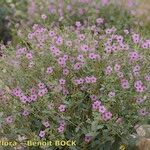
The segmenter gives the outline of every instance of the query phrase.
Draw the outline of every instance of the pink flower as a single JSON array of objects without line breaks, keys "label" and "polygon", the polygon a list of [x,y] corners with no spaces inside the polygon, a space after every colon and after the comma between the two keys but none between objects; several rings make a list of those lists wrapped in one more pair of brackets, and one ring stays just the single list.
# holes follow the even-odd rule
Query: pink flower
[{"label": "pink flower", "polygon": [[60,86],[61,85],[65,85],[66,81],[67,80],[61,79],[59,81]]},{"label": "pink flower", "polygon": [[134,3],[134,1],[132,0],[128,0],[127,3],[129,7],[132,7]]},{"label": "pink flower", "polygon": [[65,127],[65,123],[66,125],[65,120],[61,120],[59,123],[61,127],[62,126]]},{"label": "pink flower", "polygon": [[[54,56],[55,57],[60,56],[61,52],[59,49],[56,49],[56,50],[52,52]],[[64,64],[63,63],[63,65],[64,65]]]},{"label": "pink flower", "polygon": [[47,88],[43,88],[45,89],[39,89],[38,94],[38,96],[42,97],[43,96],[46,94],[47,94],[48,91]]},{"label": "pink flower", "polygon": [[93,76],[90,77],[91,83],[96,83],[97,82],[97,78]]},{"label": "pink flower", "polygon": [[106,29],[105,32],[107,34],[111,34],[112,32],[112,30],[110,29]]},{"label": "pink flower", "polygon": [[125,34],[129,34],[129,32],[126,28],[124,31]]},{"label": "pink flower", "polygon": [[110,91],[108,95],[111,99],[111,97],[115,97],[115,92],[111,91],[111,93]]},{"label": "pink flower", "polygon": [[142,48],[144,49],[148,49],[150,47],[148,43],[147,42],[143,42],[141,45]]},{"label": "pink flower", "polygon": [[54,5],[50,5],[48,11],[49,9],[50,14],[55,14],[56,13],[56,9],[55,9]]},{"label": "pink flower", "polygon": [[122,72],[117,72],[117,76],[120,78],[123,78],[124,76]]},{"label": "pink flower", "polygon": [[140,116],[146,116],[148,114],[148,110],[147,112],[146,108],[143,108],[138,111],[138,112]]},{"label": "pink flower", "polygon": [[69,70],[67,69],[63,69],[63,75],[68,75],[69,74]]},{"label": "pink flower", "polygon": [[25,54],[27,49],[25,48],[19,48],[18,50],[17,48],[16,55],[20,57],[21,55]]},{"label": "pink flower", "polygon": [[81,49],[83,52],[87,52],[89,49],[88,45],[87,45],[83,44],[85,45],[81,45]]},{"label": "pink flower", "polygon": [[32,61],[33,57],[32,53],[27,53],[26,56],[30,61],[31,59]]},{"label": "pink flower", "polygon": [[139,60],[140,57],[138,53],[136,52],[131,52],[129,53],[130,61],[135,61]]},{"label": "pink flower", "polygon": [[79,78],[77,81],[78,84],[83,84],[84,83],[84,79],[83,78]]},{"label": "pink flower", "polygon": [[96,101],[97,100],[97,96],[96,95],[92,95],[89,97],[93,100],[91,101]]},{"label": "pink flower", "polygon": [[53,72],[53,68],[52,67],[48,67],[46,72],[49,74],[51,74]]},{"label": "pink flower", "polygon": [[78,20],[75,24],[78,28],[81,27],[81,24]]},{"label": "pink flower", "polygon": [[38,84],[39,89],[41,89],[45,88],[45,84],[41,82]]},{"label": "pink flower", "polygon": [[130,87],[129,84],[128,80],[124,79],[121,80],[121,85],[123,89],[128,89]]},{"label": "pink flower", "polygon": [[66,65],[66,62],[64,58],[60,57],[59,56],[58,60],[57,60],[59,65],[64,66]]},{"label": "pink flower", "polygon": [[45,135],[45,131],[40,131],[39,136],[39,137],[43,138]]},{"label": "pink flower", "polygon": [[92,136],[88,135],[85,135],[84,141],[88,143],[92,140]]},{"label": "pink flower", "polygon": [[84,61],[84,56],[80,54],[79,56],[78,54],[77,60],[82,61]]},{"label": "pink flower", "polygon": [[43,89],[44,95],[47,94],[48,90],[49,89],[45,88]]},{"label": "pink flower", "polygon": [[120,69],[121,67],[119,64],[115,64],[114,69],[117,73]]},{"label": "pink flower", "polygon": [[141,80],[137,80],[139,81],[135,81],[134,86],[136,88],[143,86],[143,84]]},{"label": "pink flower", "polygon": [[102,4],[104,5],[108,5],[109,1],[110,0],[102,0]]},{"label": "pink flower", "polygon": [[144,102],[146,100],[144,98],[138,97],[136,100],[137,103],[140,104]]},{"label": "pink flower", "polygon": [[89,77],[85,77],[85,82],[87,83],[91,83],[91,78]]},{"label": "pink flower", "polygon": [[24,110],[22,114],[24,116],[28,116],[29,115],[29,111],[28,110]]},{"label": "pink flower", "polygon": [[99,108],[101,104],[101,102],[97,100],[95,101],[94,101],[92,105],[92,109],[95,110],[99,109]]},{"label": "pink flower", "polygon": [[74,70],[78,70],[82,67],[81,63],[76,63],[74,66]]},{"label": "pink flower", "polygon": [[96,59],[97,57],[97,55],[93,53],[89,53],[89,56],[87,56],[91,59]]},{"label": "pink flower", "polygon": [[104,20],[105,19],[99,18],[97,18],[96,21],[97,24],[102,24]]},{"label": "pink flower", "polygon": [[99,112],[103,114],[104,113],[106,112],[106,108],[102,105],[100,106],[99,107]]},{"label": "pink flower", "polygon": [[85,38],[85,35],[84,34],[80,34],[79,37],[79,38],[82,42]]},{"label": "pink flower", "polygon": [[30,97],[31,101],[36,101],[37,99],[37,94],[32,94]]},{"label": "pink flower", "polygon": [[45,14],[42,14],[41,17],[44,21],[47,17]]},{"label": "pink flower", "polygon": [[114,45],[111,46],[112,52],[117,52],[119,49],[119,45],[118,47]]},{"label": "pink flower", "polygon": [[112,49],[112,47],[110,46],[106,46],[104,50],[106,53],[111,53]]},{"label": "pink flower", "polygon": [[110,112],[106,112],[102,114],[102,118],[105,120],[103,121],[107,121],[111,119],[112,117],[112,113]]},{"label": "pink flower", "polygon": [[70,56],[69,59],[69,61],[73,64],[75,61],[75,57]]},{"label": "pink flower", "polygon": [[80,78],[81,79],[75,79],[74,82],[75,85],[79,85],[84,83],[84,79]]},{"label": "pink flower", "polygon": [[51,30],[50,32],[49,30],[49,35],[50,37],[54,37],[55,36],[55,32]]},{"label": "pink flower", "polygon": [[58,108],[60,112],[64,112],[66,110],[66,106],[62,104],[62,106],[61,104]]},{"label": "pink flower", "polygon": [[64,89],[62,90],[63,94],[63,95],[67,96],[69,93],[70,92],[66,89]]},{"label": "pink flower", "polygon": [[29,40],[33,39],[33,34],[31,33],[28,34],[28,39],[31,39]]},{"label": "pink flower", "polygon": [[31,94],[36,94],[36,89],[35,88],[31,88],[30,91]]},{"label": "pink flower", "polygon": [[67,5],[67,8],[66,9],[70,12],[72,10],[72,6],[71,5]]},{"label": "pink flower", "polygon": [[150,82],[150,75],[146,75],[145,78],[146,81]]},{"label": "pink flower", "polygon": [[54,108],[54,104],[53,103],[49,103],[51,104],[48,104],[48,109],[50,110]]},{"label": "pink flower", "polygon": [[63,38],[62,37],[58,37],[56,41],[56,44],[60,46],[61,45],[63,44]]},{"label": "pink flower", "polygon": [[116,38],[117,41],[120,45],[123,44],[123,36],[119,35],[117,35]]},{"label": "pink flower", "polygon": [[134,86],[137,92],[141,93],[145,91],[146,88],[143,84],[141,80],[137,80],[139,81],[135,81]]},{"label": "pink flower", "polygon": [[48,121],[44,121],[46,122],[43,122],[43,124],[46,128],[50,127],[50,125]]},{"label": "pink flower", "polygon": [[140,39],[140,38],[139,34],[133,34],[132,37],[133,42],[135,43],[139,43]]},{"label": "pink flower", "polygon": [[20,94],[20,101],[23,103],[27,103],[29,101],[28,97],[22,94],[21,96]]},{"label": "pink flower", "polygon": [[13,95],[19,97],[17,96],[21,96],[20,95],[22,92],[23,91],[19,88],[17,88],[13,90],[12,93]]},{"label": "pink flower", "polygon": [[7,116],[9,117],[5,118],[5,122],[8,124],[9,124],[13,122],[13,117],[11,116]]},{"label": "pink flower", "polygon": [[141,93],[143,93],[145,90],[146,89],[145,86],[140,86],[136,87],[136,92]]},{"label": "pink flower", "polygon": [[105,70],[105,74],[108,75],[110,75],[111,74],[113,70],[111,66],[107,66]]},{"label": "pink flower", "polygon": [[67,61],[69,57],[68,55],[64,55],[63,58],[66,62]]},{"label": "pink flower", "polygon": [[34,62],[32,61],[30,61],[28,67],[31,68],[34,66]]},{"label": "pink flower", "polygon": [[73,46],[72,45],[72,41],[66,41],[66,45],[69,47]]},{"label": "pink flower", "polygon": [[135,76],[140,74],[139,73],[141,67],[139,65],[135,65],[137,66],[134,66],[133,71],[133,73]]},{"label": "pink flower", "polygon": [[61,126],[58,128],[57,129],[59,133],[63,133],[64,131],[64,126]]}]

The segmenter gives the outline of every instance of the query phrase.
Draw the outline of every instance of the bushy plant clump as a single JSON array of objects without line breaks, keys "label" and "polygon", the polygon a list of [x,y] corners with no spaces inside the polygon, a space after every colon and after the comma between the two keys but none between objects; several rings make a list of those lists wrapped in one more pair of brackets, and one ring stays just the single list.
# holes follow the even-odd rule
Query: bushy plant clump
[{"label": "bushy plant clump", "polygon": [[[102,1],[96,0],[75,0],[59,1],[55,0],[57,1],[53,1],[45,3],[45,6],[41,7],[40,2],[34,3],[36,7],[34,7],[40,9],[41,18],[43,16],[47,17],[47,20],[53,22],[57,25],[61,26],[72,25],[77,21],[84,23],[86,22],[91,25],[93,22],[94,24],[95,19],[99,17],[105,18],[106,23],[107,21],[107,26],[111,25],[115,25],[117,29],[118,28],[121,29],[124,27],[129,27],[129,21],[131,25],[132,24],[134,19],[129,15],[130,11],[125,7],[121,5],[118,5],[115,1],[111,0],[100,0]],[[35,15],[36,13],[37,12],[35,8]],[[33,5],[28,5],[31,6]],[[39,18],[38,21],[39,23]]]},{"label": "bushy plant clump", "polygon": [[[64,0],[66,1],[60,0],[51,1],[39,0],[31,0],[27,1],[23,0],[18,1],[14,0],[10,0],[4,1],[4,0],[0,3],[4,6],[6,5],[8,10],[11,10],[11,13],[8,14],[7,17],[9,21],[9,30],[12,36],[12,42],[15,44],[19,41],[17,36],[16,31],[18,31],[18,35],[20,35],[22,30],[27,28],[35,23],[43,23],[43,22],[48,25],[52,22],[53,26],[58,26],[62,29],[65,25],[66,26],[74,25],[76,21],[80,21],[80,22],[85,24],[92,25],[96,19],[100,17],[105,18],[105,24],[103,28],[107,28],[113,26],[114,26],[120,31],[124,28],[128,28],[128,29],[133,26],[134,26],[134,20],[132,16],[131,18],[130,12],[127,8],[121,5],[118,5],[115,1],[111,0],[100,0],[102,1],[96,0]],[[5,43],[10,40],[10,37]],[[3,27],[6,25],[2,25]]]},{"label": "bushy plant clump", "polygon": [[122,35],[118,34],[115,27],[103,29],[103,23],[106,21],[102,18],[97,18],[94,25],[90,26],[86,26],[78,20],[73,26],[64,27],[61,31],[58,27],[45,26],[41,24],[34,24],[32,28],[16,47],[10,45],[5,48],[5,55],[0,61],[1,72],[0,77],[2,83],[0,95],[1,95],[0,112],[1,110],[1,135],[9,139],[19,140],[21,135],[24,139],[37,140],[41,139],[45,140],[68,139],[72,139],[77,141],[77,146],[69,148],[80,149],[93,149],[97,147],[101,148],[107,146],[119,146],[120,142],[126,142],[130,134],[134,133],[136,127],[146,120],[149,114],[150,82],[150,62],[150,40],[142,38],[139,34],[131,30],[124,29]]},{"label": "bushy plant clump", "polygon": [[[39,18],[43,18],[45,21],[45,23],[50,23],[50,22],[54,24],[54,26],[58,26],[60,27],[74,25],[76,21],[81,21],[79,22],[86,24],[84,23],[90,24],[90,25],[94,23],[95,19],[100,17],[105,18],[105,20],[107,24],[105,24],[107,27],[111,25],[115,25],[117,29],[121,29],[125,27],[129,28],[129,24],[131,25],[135,24],[133,22],[134,19],[128,14],[130,14],[128,9],[123,6],[119,5],[115,2],[112,0],[100,0],[102,1],[96,0],[65,0],[67,1],[59,0],[52,1],[36,0],[38,1],[33,0],[32,1],[28,1],[26,17],[28,21],[24,24],[23,25],[24,26],[35,23],[41,23],[41,19]],[[21,26],[22,27],[22,23]]]}]

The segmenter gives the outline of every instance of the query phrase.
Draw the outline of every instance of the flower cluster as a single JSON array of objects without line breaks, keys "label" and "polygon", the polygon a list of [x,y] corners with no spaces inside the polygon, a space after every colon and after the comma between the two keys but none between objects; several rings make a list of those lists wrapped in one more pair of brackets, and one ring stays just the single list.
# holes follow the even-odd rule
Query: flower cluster
[{"label": "flower cluster", "polygon": [[[23,127],[32,133],[26,133],[25,136],[30,137],[30,134],[36,139],[41,138],[45,139],[50,138],[55,139],[63,137],[70,138],[76,138],[79,144],[81,139],[86,142],[89,142],[97,136],[101,136],[101,141],[107,141],[107,138],[114,137],[113,132],[117,135],[124,136],[133,131],[134,126],[142,122],[149,114],[148,101],[150,97],[149,90],[150,76],[149,72],[150,40],[140,37],[140,34],[135,33],[125,28],[120,35],[115,27],[102,29],[105,19],[101,18],[97,18],[94,25],[86,27],[82,22],[78,21],[72,26],[65,27],[63,31],[56,27],[49,27],[39,24],[34,24],[31,30],[24,40],[25,44],[19,44],[15,47],[10,46],[9,48],[14,50],[5,58],[2,58],[2,63],[5,64],[3,71],[5,68],[3,79],[8,89],[5,94],[10,98],[4,108],[4,113],[2,127],[5,131],[5,123],[8,126],[13,124],[17,132],[11,134],[19,134],[19,129]],[[20,124],[20,121],[27,122],[31,125]],[[17,67],[11,60],[17,61]],[[105,6],[108,1],[103,1]],[[47,16],[42,15],[43,20]],[[83,1],[85,4],[89,1]]]}]

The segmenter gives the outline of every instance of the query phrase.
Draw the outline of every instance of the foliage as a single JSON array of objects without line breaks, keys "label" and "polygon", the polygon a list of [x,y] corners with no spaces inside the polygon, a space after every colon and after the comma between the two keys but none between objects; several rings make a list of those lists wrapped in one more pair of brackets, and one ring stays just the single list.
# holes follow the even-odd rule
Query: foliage
[{"label": "foliage", "polygon": [[20,134],[28,139],[49,139],[53,140],[60,139],[73,139],[77,141],[77,149],[83,148],[88,149],[106,146],[120,146],[122,139],[128,139],[129,135],[133,133],[135,125],[140,124],[148,117],[149,111],[149,84],[150,80],[149,71],[149,40],[143,38],[132,31],[124,30],[124,34],[120,35],[114,27],[103,30],[105,20],[101,18],[97,18],[94,26],[85,26],[81,22],[76,22],[75,26],[69,26],[62,29],[56,27],[52,27],[40,24],[34,24],[31,31],[30,31],[20,39],[20,43],[17,47],[7,46],[5,50],[6,52],[5,56],[1,61],[1,68],[2,72],[0,77],[4,84],[5,91],[3,96],[3,100],[1,104],[2,120],[2,135],[8,138],[16,139]]},{"label": "foliage", "polygon": [[148,23],[143,27],[136,26],[135,21],[136,19],[130,14],[130,10],[118,4],[104,0],[100,1],[96,0],[82,0],[48,1],[42,0],[22,1],[9,0],[0,2],[4,6],[0,9],[2,20],[8,19],[13,32],[13,41],[5,46],[1,43],[0,48],[3,52],[0,62],[0,125],[1,129],[0,133],[2,137],[20,142],[39,140],[75,140],[78,146],[68,147],[29,147],[32,149],[68,149],[77,150],[81,149],[90,150],[118,150],[121,145],[131,149],[136,142],[137,138],[133,138],[132,134],[135,133],[135,129],[142,124],[147,122],[149,116],[150,82],[150,40],[147,33]]}]

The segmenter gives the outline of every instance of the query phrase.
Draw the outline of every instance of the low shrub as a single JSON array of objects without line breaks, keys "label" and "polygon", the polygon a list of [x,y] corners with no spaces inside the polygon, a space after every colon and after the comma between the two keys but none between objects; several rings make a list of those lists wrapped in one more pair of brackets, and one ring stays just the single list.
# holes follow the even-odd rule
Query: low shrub
[{"label": "low shrub", "polygon": [[[20,141],[20,135],[23,141],[30,140],[55,140],[59,139],[72,140],[76,140],[77,144],[75,147],[68,147],[71,149],[110,149],[117,150],[121,143],[127,144],[129,140],[130,135],[135,132],[135,128],[147,120],[149,113],[150,67],[149,69],[150,51],[150,40],[142,37],[137,33],[132,30],[123,29],[122,34],[118,34],[118,30],[114,27],[103,29],[105,19],[101,18],[96,18],[94,25],[88,26],[78,21],[72,26],[68,26],[61,29],[58,27],[53,27],[50,25],[34,24],[31,30],[25,35],[21,37],[20,42],[16,47],[9,45],[5,48],[5,56],[0,60],[1,68],[0,79],[3,84],[1,87],[1,101],[0,105],[1,117],[1,135],[9,139]],[[44,146],[40,148],[46,149]]]}]

